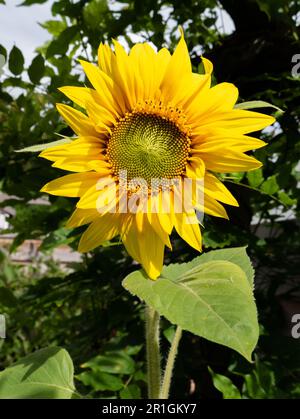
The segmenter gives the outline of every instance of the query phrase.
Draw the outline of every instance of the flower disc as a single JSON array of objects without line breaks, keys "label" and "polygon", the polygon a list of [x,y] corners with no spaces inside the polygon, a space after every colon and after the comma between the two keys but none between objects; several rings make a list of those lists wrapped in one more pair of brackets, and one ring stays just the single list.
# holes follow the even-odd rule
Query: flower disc
[{"label": "flower disc", "polygon": [[189,138],[174,122],[164,117],[154,114],[132,113],[121,120],[114,129],[108,143],[107,152],[108,159],[112,166],[114,174],[118,176],[120,171],[126,170],[128,181],[137,178],[143,178],[150,186],[152,179],[172,179],[178,177],[184,172],[189,152]]}]

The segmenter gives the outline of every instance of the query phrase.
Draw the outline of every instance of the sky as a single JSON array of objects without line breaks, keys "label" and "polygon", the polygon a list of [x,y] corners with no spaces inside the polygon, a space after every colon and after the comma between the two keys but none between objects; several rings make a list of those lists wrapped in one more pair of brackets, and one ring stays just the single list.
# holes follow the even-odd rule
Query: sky
[{"label": "sky", "polygon": [[[50,34],[38,24],[53,18],[51,14],[51,6],[55,0],[49,0],[45,3],[40,5],[33,5],[28,7],[24,6],[18,7],[24,0],[5,0],[6,5],[0,4],[0,42],[8,51],[15,45],[22,50],[25,60],[27,66],[31,63],[32,59],[35,55],[35,48],[41,45],[50,38]],[[223,13],[223,20],[220,15],[217,23],[218,26],[225,26],[225,31],[228,33],[232,32],[234,26],[229,16],[225,13]]]},{"label": "sky", "polygon": [[6,0],[6,5],[0,5],[0,42],[6,49],[10,50],[14,44],[21,49],[25,58],[26,65],[30,64],[35,54],[34,52],[35,48],[41,45],[50,38],[48,32],[39,25],[38,22],[43,22],[52,18],[51,13],[51,6],[55,0],[49,0],[44,4],[38,5],[34,5],[27,7],[22,6],[18,7],[16,6],[22,3],[22,0]]}]

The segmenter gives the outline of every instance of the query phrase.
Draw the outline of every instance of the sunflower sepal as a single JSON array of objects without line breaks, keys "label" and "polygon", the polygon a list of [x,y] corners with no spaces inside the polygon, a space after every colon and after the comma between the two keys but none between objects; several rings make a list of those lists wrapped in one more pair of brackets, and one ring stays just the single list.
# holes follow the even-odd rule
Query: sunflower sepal
[{"label": "sunflower sepal", "polygon": [[256,100],[254,101],[247,101],[239,103],[234,106],[235,109],[242,109],[246,110],[250,109],[267,108],[273,108],[281,113],[285,112],[283,110],[275,105],[271,104],[270,103],[265,101]]},{"label": "sunflower sepal", "polygon": [[38,144],[30,146],[17,150],[14,151],[16,152],[40,152],[52,147],[64,145],[72,142],[74,138],[64,137],[62,139],[54,141],[47,143],[42,144]]}]

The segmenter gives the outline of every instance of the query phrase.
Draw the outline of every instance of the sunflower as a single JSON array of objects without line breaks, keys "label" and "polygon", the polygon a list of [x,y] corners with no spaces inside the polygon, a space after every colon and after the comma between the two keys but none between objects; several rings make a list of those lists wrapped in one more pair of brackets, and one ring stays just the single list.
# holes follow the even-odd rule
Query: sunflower
[{"label": "sunflower", "polygon": [[[157,278],[161,272],[165,246],[171,247],[169,236],[174,228],[181,237],[196,250],[201,251],[201,233],[197,216],[197,210],[217,217],[228,218],[223,204],[238,206],[237,201],[215,174],[252,170],[260,167],[261,163],[244,152],[264,146],[265,142],[244,134],[263,129],[274,122],[274,118],[260,113],[233,108],[239,96],[237,88],[232,83],[221,83],[211,87],[212,63],[203,57],[204,74],[193,73],[187,47],[181,30],[181,37],[173,55],[165,47],[156,52],[148,43],[134,45],[128,54],[119,42],[113,40],[114,50],[107,45],[100,44],[98,52],[98,67],[86,61],[80,62],[93,88],[65,86],[59,90],[81,108],[82,112],[64,104],[58,104],[57,109],[77,136],[68,143],[48,148],[39,155],[54,162],[52,166],[73,172],[46,184],[41,191],[60,196],[79,197],[77,207],[66,225],[71,228],[89,224],[80,240],[79,251],[86,252],[119,235],[129,254],[141,264],[151,279]],[[190,197],[188,208],[175,209],[175,198],[181,191]],[[188,178],[194,182],[189,194],[183,186]],[[196,198],[200,193],[202,200]]]}]

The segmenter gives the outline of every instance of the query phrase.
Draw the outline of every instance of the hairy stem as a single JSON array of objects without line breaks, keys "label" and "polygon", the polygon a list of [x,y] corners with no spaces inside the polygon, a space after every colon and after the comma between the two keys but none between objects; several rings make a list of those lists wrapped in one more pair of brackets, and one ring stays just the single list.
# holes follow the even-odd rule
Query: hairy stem
[{"label": "hairy stem", "polygon": [[164,374],[163,379],[161,390],[159,396],[160,399],[168,399],[173,372],[174,366],[175,361],[178,350],[179,343],[182,335],[182,330],[180,326],[177,326],[177,328],[173,339],[168,357]]},{"label": "hairy stem", "polygon": [[145,315],[146,321],[146,343],[147,363],[148,385],[148,395],[149,399],[155,399],[159,397],[161,381],[160,355],[159,338],[159,328],[160,318],[159,313],[152,308],[146,305]]}]

